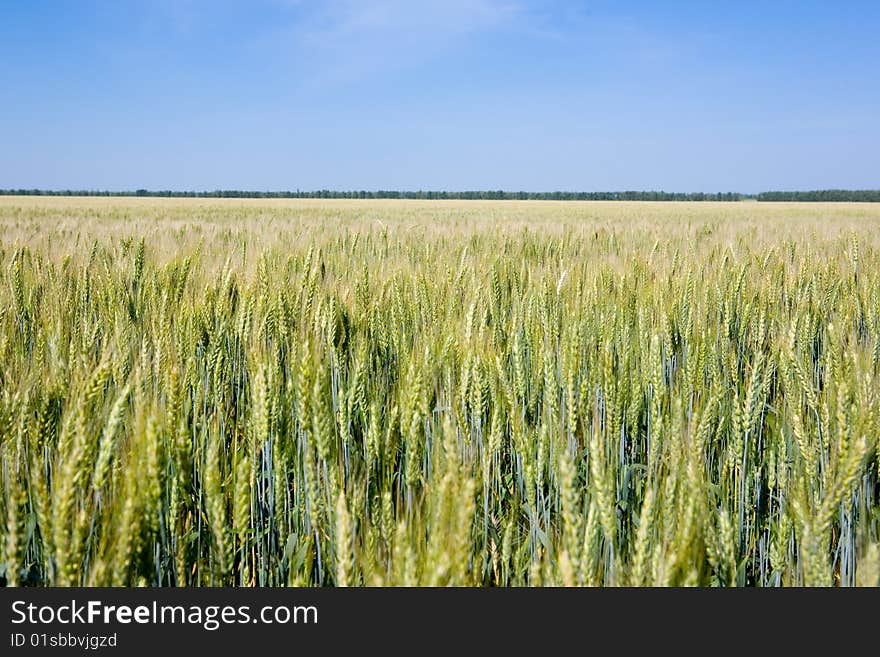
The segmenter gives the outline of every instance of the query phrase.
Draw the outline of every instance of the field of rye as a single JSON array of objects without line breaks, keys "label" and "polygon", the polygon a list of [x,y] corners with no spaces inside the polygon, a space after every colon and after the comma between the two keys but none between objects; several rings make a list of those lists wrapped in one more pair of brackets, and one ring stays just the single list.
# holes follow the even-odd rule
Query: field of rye
[{"label": "field of rye", "polygon": [[277,201],[21,198],[0,199],[0,574],[9,585],[318,586],[476,585],[703,586],[877,585],[880,580],[880,205],[849,204]]}]

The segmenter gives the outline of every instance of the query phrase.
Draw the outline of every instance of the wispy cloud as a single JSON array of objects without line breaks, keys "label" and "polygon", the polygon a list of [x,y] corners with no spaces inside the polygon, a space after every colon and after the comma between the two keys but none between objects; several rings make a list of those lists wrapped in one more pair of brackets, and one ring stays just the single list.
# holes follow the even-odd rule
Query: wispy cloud
[{"label": "wispy cloud", "polygon": [[402,0],[336,0],[322,5],[325,9],[316,13],[311,36],[324,39],[341,39],[386,36],[402,32],[408,35],[431,38],[470,33],[503,24],[518,16],[524,10],[521,4],[503,0],[424,0],[417,2]]},{"label": "wispy cloud", "polygon": [[297,57],[308,62],[316,76],[326,80],[341,81],[416,67],[455,50],[467,40],[499,30],[508,29],[522,22],[526,14],[525,5],[511,0],[424,0],[417,2],[402,0],[334,0],[330,2],[314,3],[302,2],[291,5],[297,16],[293,25],[275,34],[273,41],[283,40],[286,48],[292,48]]}]

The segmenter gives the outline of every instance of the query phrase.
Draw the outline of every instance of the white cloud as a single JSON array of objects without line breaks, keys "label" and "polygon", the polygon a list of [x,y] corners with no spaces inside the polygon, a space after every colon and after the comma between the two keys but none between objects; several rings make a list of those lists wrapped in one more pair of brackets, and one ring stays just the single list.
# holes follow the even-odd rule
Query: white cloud
[{"label": "white cloud", "polygon": [[452,51],[465,40],[516,25],[526,15],[522,4],[505,0],[425,0],[408,2],[404,0],[335,0],[325,3],[302,3],[298,5],[300,18],[291,29],[284,30],[281,38],[294,47],[297,56],[306,60],[320,78],[340,81],[414,67]]},{"label": "white cloud", "polygon": [[324,5],[324,11],[320,12],[318,19],[326,23],[325,28],[317,30],[313,35],[333,38],[360,37],[404,31],[431,38],[435,35],[444,36],[467,33],[502,24],[516,17],[522,10],[521,5],[500,0],[425,0],[414,2],[403,0],[335,0]]}]

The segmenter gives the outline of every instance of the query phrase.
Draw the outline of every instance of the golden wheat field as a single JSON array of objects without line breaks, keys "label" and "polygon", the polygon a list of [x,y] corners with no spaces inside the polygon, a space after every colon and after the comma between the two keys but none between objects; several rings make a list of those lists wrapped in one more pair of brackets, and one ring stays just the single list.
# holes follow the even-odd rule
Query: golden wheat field
[{"label": "golden wheat field", "polygon": [[474,585],[726,586],[877,585],[880,580],[880,204],[201,200],[6,197],[0,201],[0,569],[8,585],[321,586]]}]

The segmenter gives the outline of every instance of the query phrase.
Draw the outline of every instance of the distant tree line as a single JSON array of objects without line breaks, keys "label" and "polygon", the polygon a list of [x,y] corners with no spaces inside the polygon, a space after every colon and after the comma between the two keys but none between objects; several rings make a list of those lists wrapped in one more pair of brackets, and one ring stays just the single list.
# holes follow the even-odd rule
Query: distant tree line
[{"label": "distant tree line", "polygon": [[744,200],[771,201],[847,201],[880,202],[880,190],[827,190],[805,191],[776,191],[747,194],[732,192],[707,193],[699,192],[691,193],[652,191],[584,192],[559,191],[549,192],[505,191],[501,190],[477,191],[404,191],[386,190],[368,191],[364,190],[352,191],[319,190],[311,191],[256,191],[234,190],[196,191],[148,190],[142,189],[130,191],[11,189],[0,189],[0,195],[45,196],[113,196],[136,197],[199,198],[218,198],[289,199],[302,198],[337,199],[511,200],[652,201],[739,201]]},{"label": "distant tree line", "polygon": [[813,191],[775,191],[758,193],[756,197],[758,201],[799,201],[822,202],[880,202],[880,190],[815,190]]},{"label": "distant tree line", "polygon": [[538,192],[491,190],[475,191],[409,191],[387,190],[368,191],[364,190],[342,191],[326,190],[304,191],[254,191],[236,190],[190,191],[152,190],[140,189],[132,191],[65,190],[16,189],[12,190],[0,190],[0,195],[71,196],[120,196],[186,198],[256,198],[260,199],[279,198],[362,199],[417,199],[428,200],[435,199],[458,200],[631,200],[654,201],[735,201],[743,199],[745,195],[733,192],[715,193],[674,193],[658,191],[582,192],[557,191],[553,192]]}]

